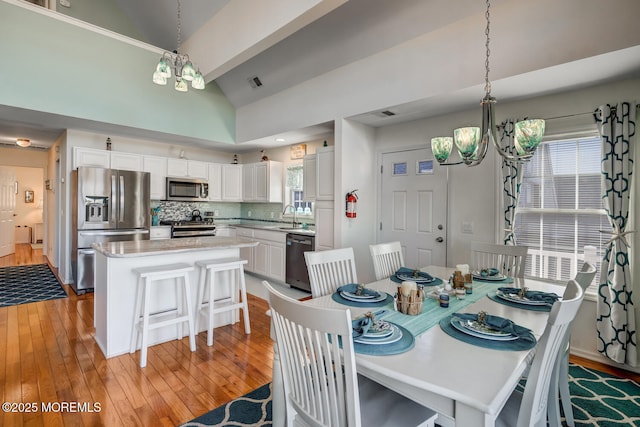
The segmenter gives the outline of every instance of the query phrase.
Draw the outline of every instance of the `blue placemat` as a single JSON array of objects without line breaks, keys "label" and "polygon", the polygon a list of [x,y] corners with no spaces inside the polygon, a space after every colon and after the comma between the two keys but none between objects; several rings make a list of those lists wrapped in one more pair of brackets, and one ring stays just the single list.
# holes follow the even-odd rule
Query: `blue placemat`
[{"label": "blue placemat", "polygon": [[390,355],[403,353],[414,347],[415,343],[415,338],[406,328],[394,323],[402,332],[402,338],[395,342],[387,344],[366,344],[354,342],[354,351],[357,353],[371,355]]},{"label": "blue placemat", "polygon": [[377,302],[358,302],[349,300],[342,297],[337,291],[332,294],[332,299],[337,302],[344,305],[356,307],[380,307],[388,305],[393,305],[394,300],[392,296],[385,292],[386,296],[384,300]]},{"label": "blue placemat", "polygon": [[533,311],[539,311],[550,312],[552,306],[548,305],[537,305],[523,304],[510,301],[504,299],[497,296],[495,292],[494,292],[487,295],[490,299],[496,302],[509,306],[522,309]]},{"label": "blue placemat", "polygon": [[451,316],[448,316],[441,319],[439,323],[440,326],[443,331],[452,337],[467,343],[481,347],[498,350],[519,351],[529,350],[538,343],[532,333],[527,339],[518,339],[511,341],[500,341],[481,338],[469,335],[454,328],[451,324]]},{"label": "blue placemat", "polygon": [[508,276],[504,279],[500,280],[496,280],[484,279],[477,277],[473,277],[472,280],[475,281],[486,283],[491,283],[503,285],[504,284],[509,284],[514,283],[514,278],[509,276]]}]

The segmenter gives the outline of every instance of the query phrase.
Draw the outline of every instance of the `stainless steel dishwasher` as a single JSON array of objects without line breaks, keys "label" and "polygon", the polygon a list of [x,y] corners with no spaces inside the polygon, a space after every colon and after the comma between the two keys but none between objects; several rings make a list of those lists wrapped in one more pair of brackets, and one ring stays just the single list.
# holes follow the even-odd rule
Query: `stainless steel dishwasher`
[{"label": "stainless steel dishwasher", "polygon": [[311,290],[308,272],[304,256],[304,252],[313,251],[315,247],[315,237],[311,236],[292,233],[288,233],[286,239],[286,283],[296,288],[311,292]]}]

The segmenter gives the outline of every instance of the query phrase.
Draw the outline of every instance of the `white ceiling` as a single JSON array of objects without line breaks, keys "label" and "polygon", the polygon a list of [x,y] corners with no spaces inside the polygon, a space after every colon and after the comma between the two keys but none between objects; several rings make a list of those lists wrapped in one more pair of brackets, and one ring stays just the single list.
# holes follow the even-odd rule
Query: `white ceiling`
[{"label": "white ceiling", "polygon": [[[468,0],[452,2],[445,0],[350,0],[289,34],[273,45],[262,48],[245,61],[214,79],[236,109],[251,104],[311,79],[445,26],[483,12],[484,2]],[[613,79],[640,75],[640,53],[637,48],[630,51],[606,53],[598,57],[575,61],[524,75],[493,82],[494,93],[499,93],[501,102],[601,83]],[[382,126],[464,109],[477,102],[482,95],[482,88],[470,88],[455,93],[369,111],[363,111],[350,118],[372,126]],[[174,50],[176,41],[176,2],[172,0],[115,0],[139,30],[151,43],[165,49]],[[0,143],[12,144],[19,137],[31,138],[38,146],[50,146],[63,129],[75,125],[67,118],[51,116],[44,117],[0,108]],[[182,40],[190,43],[199,36],[198,30],[224,8],[231,0],[183,0],[181,10]],[[314,126],[243,143],[226,149],[241,151],[277,145],[276,136],[284,136],[286,145],[319,138],[332,131],[332,123],[319,123]],[[247,79],[257,75],[265,85],[257,89],[251,88]],[[96,122],[90,130],[113,133],[118,131]],[[144,134],[132,129],[119,129],[127,136],[145,138]],[[451,57],[441,59],[443,64],[454,62],[457,52],[451,52]],[[393,111],[397,116],[388,117],[379,113],[386,109]],[[247,19],[261,19],[248,12]],[[493,0],[499,4],[508,0]],[[483,39],[485,34],[479,33],[478,38]]]}]

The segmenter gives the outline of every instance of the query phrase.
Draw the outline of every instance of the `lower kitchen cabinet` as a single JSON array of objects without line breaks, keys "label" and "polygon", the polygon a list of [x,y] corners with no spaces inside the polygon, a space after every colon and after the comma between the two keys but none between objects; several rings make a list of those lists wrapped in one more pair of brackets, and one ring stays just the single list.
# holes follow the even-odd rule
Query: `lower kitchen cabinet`
[{"label": "lower kitchen cabinet", "polygon": [[285,253],[286,233],[277,231],[257,230],[238,227],[236,231],[238,237],[246,237],[258,242],[257,246],[249,248],[240,248],[240,256],[248,261],[245,270],[260,275],[278,282],[284,283],[285,279]]}]

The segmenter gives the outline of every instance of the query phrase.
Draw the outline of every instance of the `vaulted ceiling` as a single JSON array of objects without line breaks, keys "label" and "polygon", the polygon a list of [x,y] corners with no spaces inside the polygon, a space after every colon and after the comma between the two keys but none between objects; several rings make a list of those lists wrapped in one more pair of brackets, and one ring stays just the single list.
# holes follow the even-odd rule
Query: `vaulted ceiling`
[{"label": "vaulted ceiling", "polygon": [[[485,3],[478,0],[322,0],[297,0],[293,3],[277,0],[183,0],[181,6],[181,25],[182,51],[187,51],[209,81],[215,80],[230,102],[239,109],[258,103],[325,74],[341,70],[358,61],[380,54],[417,38],[478,22],[478,16],[484,16]],[[609,51],[604,40],[602,58],[591,58],[587,72],[579,54],[562,64],[528,73],[525,84],[520,76],[511,76],[496,84],[500,88],[502,101],[604,82],[608,80],[640,75],[640,54],[637,48],[624,54]],[[461,86],[460,93],[425,99],[416,98],[402,103],[376,104],[375,108],[352,112],[350,117],[372,126],[381,126],[462,109],[480,99],[482,92]],[[175,0],[115,0],[146,42],[171,51],[176,47],[177,5]],[[55,125],[39,130],[34,122],[17,123],[0,109],[0,136],[5,126],[42,133],[41,138],[46,138],[47,129],[52,134],[59,130]],[[288,144],[327,132],[331,124],[322,122],[300,129],[289,135]],[[518,56],[527,54],[525,45],[515,50],[506,36],[492,33],[492,49],[513,49],[513,61],[519,61]],[[466,52],[452,51],[441,57],[432,67],[453,67]],[[482,24],[473,43],[474,54],[483,61],[484,29]],[[273,143],[273,135],[265,135],[244,148]],[[513,24],[508,30],[517,30],[518,26],[542,25],[523,17],[522,22]],[[496,5],[509,7],[515,0],[493,0]],[[254,88],[250,81],[256,76],[263,85]],[[390,117],[379,113],[389,108],[397,115]],[[629,8],[634,0],[615,0]],[[583,8],[587,10],[597,0],[588,0]],[[577,13],[575,22],[567,22],[567,26],[580,25]],[[398,84],[394,75],[388,75],[389,83]],[[430,70],[424,69],[424,79],[429,80]]]}]

